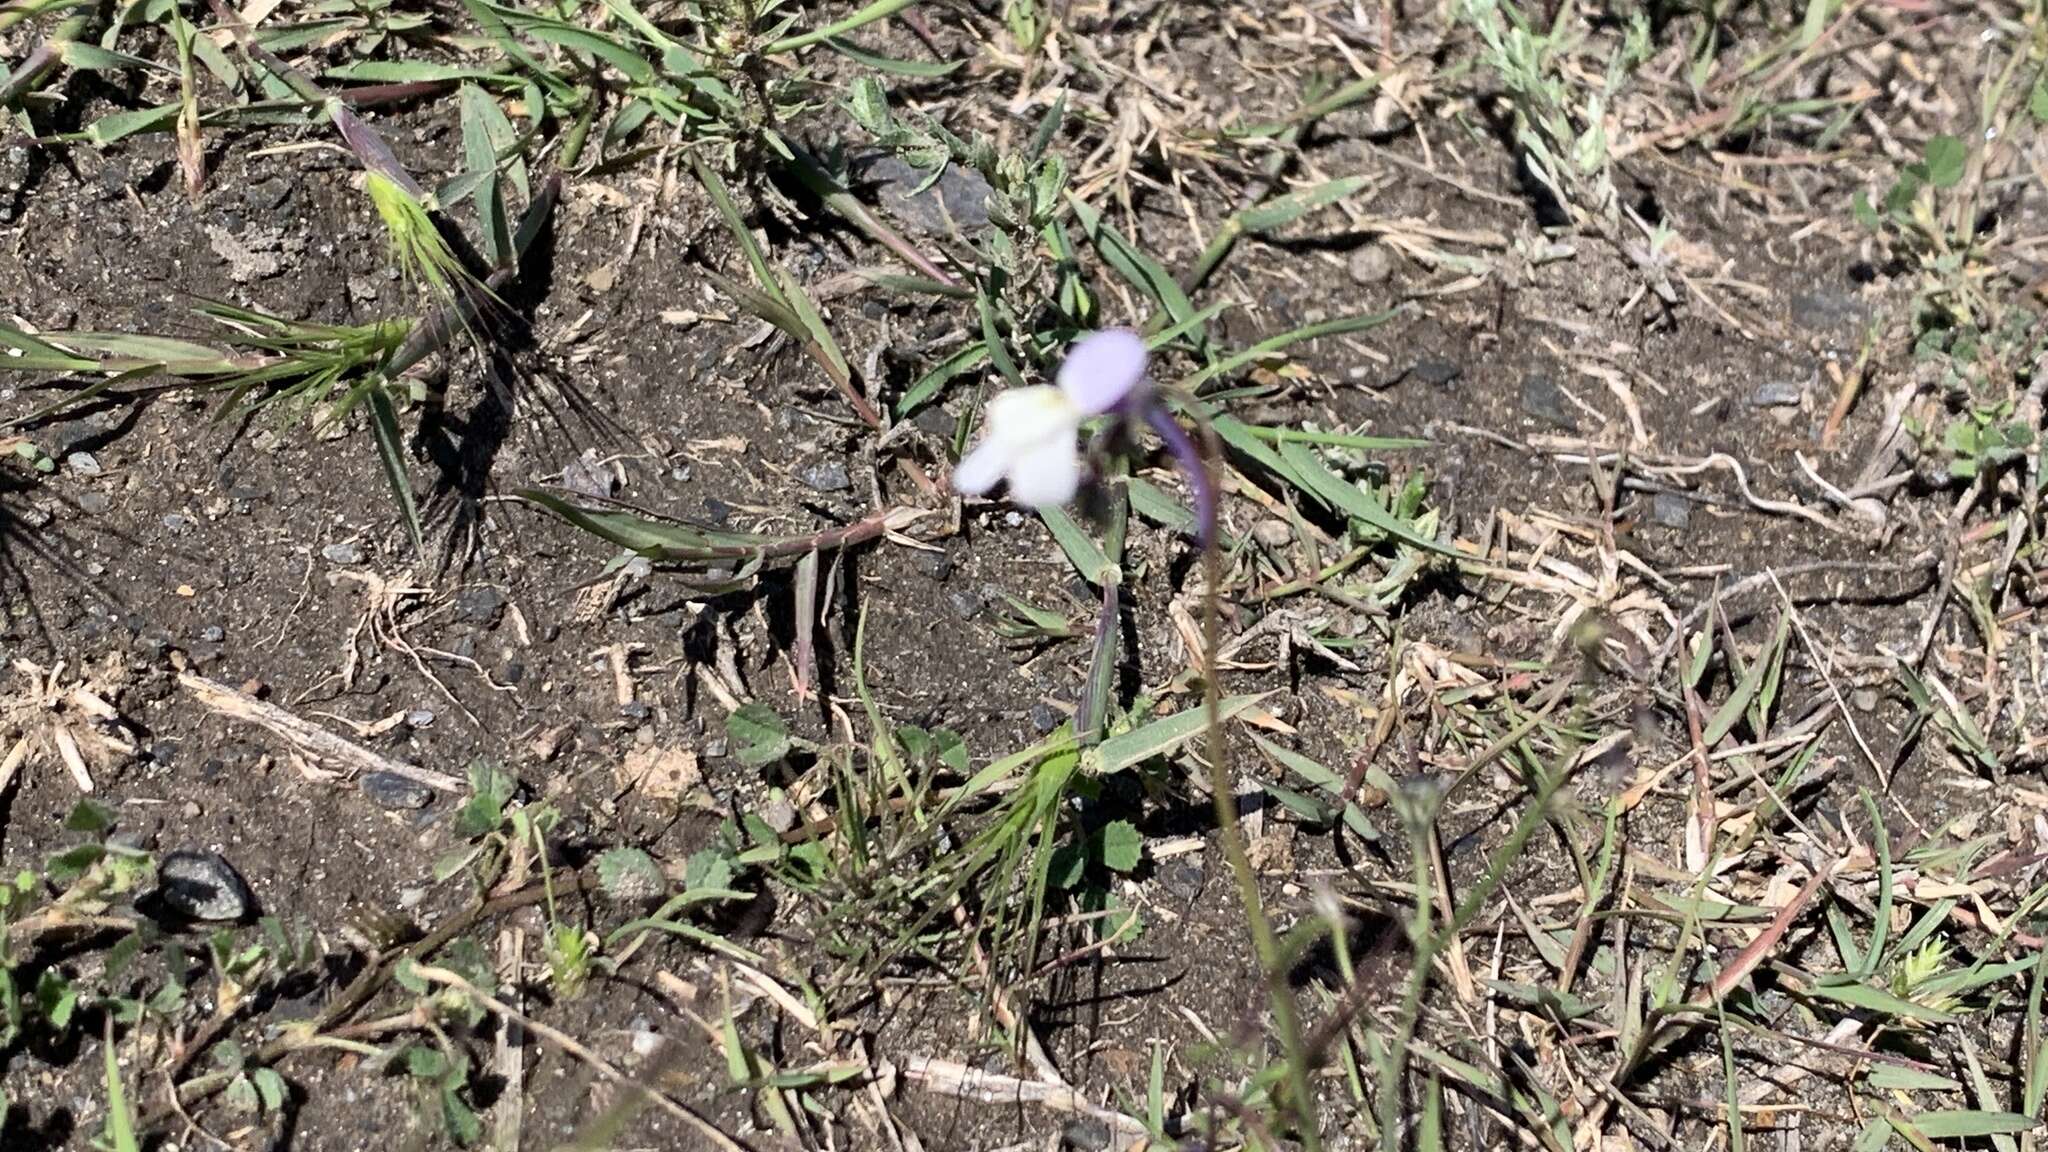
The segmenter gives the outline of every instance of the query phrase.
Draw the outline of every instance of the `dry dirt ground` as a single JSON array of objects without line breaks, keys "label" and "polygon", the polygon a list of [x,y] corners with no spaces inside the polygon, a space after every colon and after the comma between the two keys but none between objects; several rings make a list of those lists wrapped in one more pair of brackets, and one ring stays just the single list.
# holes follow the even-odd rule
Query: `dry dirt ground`
[{"label": "dry dirt ground", "polygon": [[[2030,9],[1853,1],[1798,10],[1652,8],[1642,61],[1616,67],[1635,10],[1531,7],[1524,40],[1557,26],[1526,78],[1488,44],[1488,5],[1074,2],[1033,5],[1047,39],[1027,53],[997,3],[925,3],[852,34],[870,53],[967,63],[943,78],[884,77],[896,105],[1016,150],[1058,100],[1071,194],[1177,275],[1239,208],[1355,176],[1350,193],[1240,242],[1192,297],[1225,355],[1302,327],[1387,311],[1386,321],[1240,360],[1206,390],[1213,410],[1277,431],[1414,439],[1407,447],[1302,446],[1355,495],[1419,483],[1421,527],[1457,556],[1400,547],[1232,445],[1222,460],[1220,658],[1202,652],[1204,565],[1191,537],[1133,515],[1112,632],[1112,722],[1126,728],[1200,705],[1202,668],[1259,701],[1229,722],[1228,751],[1251,873],[1290,962],[1274,981],[1306,1017],[1318,1131],[1306,1133],[1197,740],[1066,785],[1014,873],[972,851],[1044,778],[1030,763],[957,809],[939,804],[980,768],[1069,733],[1096,648],[1100,597],[1035,515],[945,488],[960,429],[1002,377],[977,364],[897,423],[896,399],[985,326],[972,300],[891,293],[857,276],[896,257],[778,173],[728,171],[763,247],[817,305],[892,427],[863,424],[806,351],[708,278],[748,268],[667,125],[566,172],[552,221],[494,314],[431,363],[446,400],[401,413],[429,549],[413,546],[362,410],[325,429],[147,374],[79,398],[101,371],[0,376],[0,600],[4,861],[28,876],[9,906],[4,1148],[82,1148],[109,1129],[108,1043],[147,1141],[184,1148],[542,1147],[1041,1148],[1156,1146],[1368,1147],[1393,1099],[1397,1147],[2021,1146],[2039,1090],[2042,821],[2032,445],[1968,468],[1946,429],[1978,407],[1990,426],[2036,428],[2034,255],[2045,211],[2031,112],[2045,27]],[[147,25],[120,45],[169,69],[71,68],[48,79],[0,159],[0,322],[21,333],[121,332],[223,342],[200,297],[323,325],[418,315],[357,161],[312,120],[207,131],[204,187],[190,194],[174,134],[27,144],[178,95],[174,39]],[[725,528],[796,537],[907,509],[886,535],[722,584],[691,565],[639,560],[518,496],[535,487]],[[957,272],[988,225],[984,175],[956,162],[934,188],[894,157],[855,169],[854,193]],[[371,35],[387,8],[335,9],[339,32],[281,52],[315,76],[369,59],[487,61],[469,9],[395,6],[432,16],[424,31]],[[463,170],[462,122],[449,84],[363,113],[430,188]],[[638,848],[682,891],[717,859],[742,897],[673,912],[686,930],[615,934],[661,901],[620,894],[596,862]],[[155,863],[156,876],[58,914],[54,855],[103,840]],[[1969,173],[1876,230],[1854,213],[1946,134],[1969,142]],[[1165,329],[1179,318],[1085,239],[1061,202],[1101,323]],[[836,106],[867,67],[807,49],[824,97],[792,132],[821,152],[877,148]],[[182,853],[215,854],[247,884],[225,925],[165,905]],[[1953,329],[1956,276],[2017,336],[1965,365],[1929,343]],[[1546,111],[1606,137],[1556,194],[1533,171]],[[434,973],[496,973],[490,997],[392,975],[397,951],[441,929],[471,946],[412,953]],[[517,778],[508,808],[549,815],[538,831],[465,812],[479,763]],[[969,760],[899,768],[887,732],[957,732]],[[0,60],[17,67],[63,11],[0,27]],[[1182,333],[1154,365],[1167,382],[1215,361]],[[572,125],[550,122],[524,143],[539,186]],[[740,706],[788,724],[791,750],[760,756]],[[299,941],[236,975],[233,950],[264,941],[263,917]],[[1140,444],[1131,468],[1178,503],[1175,462]],[[1371,76],[1377,89],[1307,120],[1316,92]],[[1029,379],[1048,378],[1058,353],[1007,333]],[[548,963],[562,931],[594,948],[579,974]],[[447,789],[366,770],[374,757],[453,778]],[[112,828],[67,823],[88,782]],[[1028,874],[1054,846],[1055,885],[1034,908]],[[667,29],[698,29],[693,5],[648,5]],[[256,715],[289,717],[355,752],[264,726]],[[200,103],[239,101],[201,72]],[[1233,130],[1292,117],[1298,136]],[[797,8],[807,28],[853,7]]]}]

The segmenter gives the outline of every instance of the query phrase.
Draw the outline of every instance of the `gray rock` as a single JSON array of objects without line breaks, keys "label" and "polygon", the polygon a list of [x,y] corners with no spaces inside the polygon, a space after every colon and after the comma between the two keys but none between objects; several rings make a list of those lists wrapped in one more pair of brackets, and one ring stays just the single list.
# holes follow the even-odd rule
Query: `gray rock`
[{"label": "gray rock", "polygon": [[359,547],[353,542],[344,541],[325,546],[322,550],[322,557],[332,564],[353,565],[361,561],[361,553]]},{"label": "gray rock", "polygon": [[1285,546],[1293,540],[1293,528],[1284,521],[1276,519],[1266,519],[1256,524],[1252,531],[1253,538],[1263,545],[1276,548]]},{"label": "gray rock", "polygon": [[845,491],[851,487],[851,480],[846,464],[842,460],[826,459],[808,464],[798,472],[798,479],[808,487],[818,491],[827,492]]},{"label": "gray rock", "polygon": [[1193,902],[1201,892],[1205,879],[1205,871],[1199,855],[1170,859],[1159,868],[1158,882],[1175,896],[1186,902]]},{"label": "gray rock", "polygon": [[437,717],[433,711],[426,709],[417,709],[407,712],[405,718],[406,725],[414,729],[424,729],[432,726],[435,722]]},{"label": "gray rock", "polygon": [[911,230],[929,235],[949,235],[956,231],[969,234],[981,231],[989,225],[988,200],[992,188],[978,172],[958,164],[949,164],[934,181],[930,172],[913,167],[895,156],[874,156],[856,164],[857,179],[874,186],[879,205]]},{"label": "gray rock", "polygon": [[563,468],[560,479],[564,487],[578,494],[601,499],[611,497],[617,488],[618,477],[610,466],[602,462],[594,448],[587,448],[580,457]]},{"label": "gray rock", "polygon": [[1653,523],[1663,527],[1679,530],[1688,529],[1692,502],[1680,496],[1669,493],[1656,493],[1651,500],[1650,518]]},{"label": "gray rock", "polygon": [[499,589],[486,585],[463,589],[457,596],[454,604],[456,615],[461,619],[488,624],[495,623],[504,610],[506,599]]},{"label": "gray rock", "polygon": [[161,522],[164,528],[174,533],[181,534],[189,530],[193,525],[193,519],[181,513],[168,513],[161,517]]},{"label": "gray rock", "polygon": [[911,418],[912,423],[929,434],[944,439],[950,439],[957,430],[957,418],[939,405],[931,404],[919,409]]},{"label": "gray rock", "polygon": [[110,510],[112,501],[108,495],[99,492],[90,491],[79,494],[76,503],[80,510],[89,514],[98,515],[103,514]]},{"label": "gray rock", "polygon": [[1348,274],[1355,283],[1362,285],[1371,285],[1386,280],[1393,270],[1392,256],[1384,244],[1372,243],[1355,250],[1347,263]]},{"label": "gray rock", "polygon": [[202,630],[200,638],[204,642],[214,644],[222,643],[225,638],[225,631],[220,625],[209,625]]},{"label": "gray rock", "polygon": [[955,568],[955,560],[951,552],[946,550],[931,552],[919,550],[915,555],[915,565],[925,575],[936,581],[943,581],[949,577]]},{"label": "gray rock", "polygon": [[949,609],[956,618],[963,620],[971,619],[982,611],[985,601],[983,595],[978,589],[955,589],[947,592],[947,602]]},{"label": "gray rock", "polygon": [[1091,1117],[1082,1117],[1066,1124],[1061,1131],[1061,1147],[1076,1152],[1101,1152],[1111,1146],[1112,1132],[1104,1121]]},{"label": "gray rock", "polygon": [[1457,380],[1462,374],[1462,367],[1451,361],[1440,359],[1424,359],[1416,362],[1409,371],[1408,375],[1416,381],[1433,386],[1445,386]]},{"label": "gray rock", "polygon": [[1789,315],[1794,324],[1811,332],[1832,333],[1861,326],[1869,314],[1862,301],[1854,293],[1827,289],[1793,293],[1789,302]]},{"label": "gray rock", "polygon": [[1749,398],[1750,405],[1757,408],[1794,407],[1803,403],[1807,390],[1805,382],[1785,381],[1781,382],[1768,382],[1759,386]]},{"label": "gray rock", "polygon": [[75,451],[66,456],[66,464],[73,471],[83,476],[96,477],[102,475],[102,468],[91,452]]},{"label": "gray rock", "polygon": [[1032,705],[1027,714],[1027,719],[1035,732],[1041,734],[1049,733],[1056,729],[1065,721],[1066,717],[1061,711],[1040,700]]},{"label": "gray rock", "polygon": [[246,883],[227,861],[216,853],[186,850],[165,854],[158,866],[159,895],[164,905],[179,916],[198,921],[221,922],[243,920],[255,911],[256,902]]},{"label": "gray rock", "polygon": [[1542,373],[1531,373],[1523,378],[1520,394],[1521,406],[1527,415],[1567,431],[1577,432],[1578,428],[1577,420],[1563,391],[1551,377]]},{"label": "gray rock", "polygon": [[426,807],[433,799],[432,789],[404,776],[389,772],[372,772],[361,777],[359,785],[363,793],[380,807],[396,810],[414,810]]}]

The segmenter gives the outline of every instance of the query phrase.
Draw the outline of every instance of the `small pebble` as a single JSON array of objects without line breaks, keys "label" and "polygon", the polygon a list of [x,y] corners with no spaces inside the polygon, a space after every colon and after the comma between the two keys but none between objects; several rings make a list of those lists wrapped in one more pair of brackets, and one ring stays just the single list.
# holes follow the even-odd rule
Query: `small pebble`
[{"label": "small pebble", "polygon": [[463,589],[457,596],[455,602],[456,615],[461,619],[483,623],[494,623],[504,610],[506,599],[499,589],[486,585]]},{"label": "small pebble", "polygon": [[224,641],[225,633],[224,629],[218,625],[209,625],[201,631],[201,641],[208,643],[220,643]]},{"label": "small pebble", "polygon": [[397,810],[414,810],[426,807],[434,799],[430,788],[395,772],[370,772],[359,779],[359,786],[364,794],[380,807]]},{"label": "small pebble", "polygon": [[1416,362],[1410,369],[1408,375],[1418,382],[1434,386],[1445,386],[1457,380],[1462,374],[1462,368],[1457,364],[1447,360],[1437,359],[1426,359]]},{"label": "small pebble", "polygon": [[652,709],[645,701],[634,700],[620,706],[619,712],[622,717],[633,721],[644,722],[652,716]]},{"label": "small pebble", "polygon": [[424,729],[432,726],[437,718],[433,711],[425,709],[417,709],[408,712],[405,717],[406,724],[415,729]]},{"label": "small pebble", "polygon": [[1261,544],[1273,548],[1283,547],[1293,540],[1293,531],[1290,525],[1277,519],[1261,520],[1253,529],[1254,539]]},{"label": "small pebble", "polygon": [[1576,431],[1578,426],[1567,399],[1562,390],[1550,376],[1540,373],[1531,373],[1523,378],[1520,395],[1523,411],[1528,415],[1568,431]]},{"label": "small pebble", "polygon": [[1027,717],[1031,726],[1036,733],[1043,734],[1049,733],[1058,728],[1067,718],[1061,711],[1044,702],[1040,701],[1032,705],[1028,712]]},{"label": "small pebble", "polygon": [[1348,273],[1354,282],[1361,285],[1371,285],[1386,280],[1393,270],[1392,256],[1384,244],[1371,243],[1354,251],[1347,264]]},{"label": "small pebble", "polygon": [[358,545],[353,542],[344,541],[325,546],[322,550],[322,556],[330,563],[341,565],[353,565],[360,562],[361,554]]},{"label": "small pebble", "polygon": [[181,850],[164,855],[158,866],[159,895],[165,906],[178,915],[192,920],[218,922],[242,920],[255,909],[255,901],[244,880],[220,855],[209,852]]},{"label": "small pebble", "polygon": [[1850,703],[1859,711],[1868,712],[1874,711],[1879,702],[1879,695],[1875,689],[1865,687],[1852,690],[1849,696]]},{"label": "small pebble", "polygon": [[947,593],[947,604],[954,617],[963,620],[971,619],[981,611],[984,605],[984,598],[979,590],[971,589],[953,589]]},{"label": "small pebble", "polygon": [[80,510],[89,514],[96,515],[103,514],[111,508],[111,498],[104,493],[93,491],[79,493],[76,502]]},{"label": "small pebble", "polygon": [[1803,402],[1807,388],[1803,382],[1784,381],[1766,383],[1758,387],[1748,400],[1751,406],[1759,408],[1796,407]]},{"label": "small pebble", "polygon": [[850,475],[843,461],[827,459],[815,462],[798,471],[798,479],[807,486],[815,490],[827,492],[843,491],[851,487]]},{"label": "small pebble", "polygon": [[1657,493],[1651,498],[1650,517],[1655,524],[1663,527],[1682,530],[1690,526],[1691,501],[1671,493]]},{"label": "small pebble", "polygon": [[202,813],[202,807],[195,801],[187,801],[181,807],[181,814],[188,819],[197,819]]},{"label": "small pebble", "polygon": [[415,887],[409,887],[400,890],[397,901],[398,907],[402,910],[409,910],[416,907],[424,901],[427,894],[425,888]]},{"label": "small pebble", "polygon": [[78,451],[67,455],[66,463],[73,471],[83,476],[96,477],[102,475],[102,467],[91,452]]},{"label": "small pebble", "polygon": [[193,522],[191,518],[181,513],[169,513],[162,516],[161,521],[164,528],[174,533],[182,533],[186,531],[192,526]]}]

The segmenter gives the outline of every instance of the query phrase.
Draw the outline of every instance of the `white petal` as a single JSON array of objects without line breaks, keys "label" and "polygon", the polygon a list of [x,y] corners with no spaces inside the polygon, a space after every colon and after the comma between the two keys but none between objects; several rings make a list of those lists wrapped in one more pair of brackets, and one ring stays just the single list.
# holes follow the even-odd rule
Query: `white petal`
[{"label": "white petal", "polygon": [[1073,435],[1048,440],[1015,458],[1008,472],[1009,497],[1014,503],[1031,508],[1041,508],[1063,504],[1072,499],[1080,485],[1081,463]]},{"label": "white petal", "polygon": [[1049,385],[1005,390],[992,397],[985,406],[983,420],[988,437],[1018,449],[1061,437],[1071,440],[1084,416],[1061,390]]},{"label": "white petal", "polygon": [[977,496],[984,495],[992,490],[1010,468],[1016,447],[997,437],[992,436],[984,440],[967,454],[954,469],[951,482],[954,490],[962,495]]}]

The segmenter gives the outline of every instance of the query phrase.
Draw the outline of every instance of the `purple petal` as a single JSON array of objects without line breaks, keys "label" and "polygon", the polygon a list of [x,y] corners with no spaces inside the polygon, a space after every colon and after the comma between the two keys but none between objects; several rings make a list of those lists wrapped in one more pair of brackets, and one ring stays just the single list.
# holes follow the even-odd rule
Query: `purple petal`
[{"label": "purple petal", "polygon": [[1090,334],[1073,343],[1057,375],[1057,384],[1075,406],[1088,415],[1102,414],[1117,406],[1145,378],[1148,356],[1144,340],[1130,329],[1109,329]]}]

